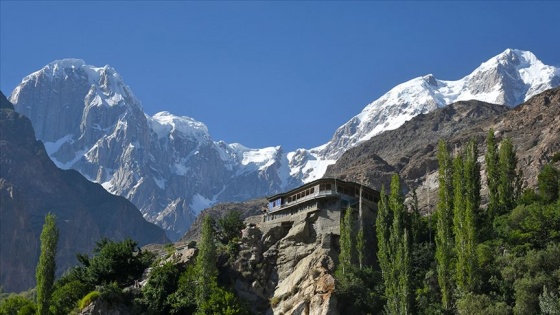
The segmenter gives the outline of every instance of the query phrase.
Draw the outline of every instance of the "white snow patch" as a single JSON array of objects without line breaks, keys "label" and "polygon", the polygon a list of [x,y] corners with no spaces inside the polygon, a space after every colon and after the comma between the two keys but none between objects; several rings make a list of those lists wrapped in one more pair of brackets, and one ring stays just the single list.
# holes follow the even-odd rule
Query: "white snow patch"
[{"label": "white snow patch", "polygon": [[184,165],[179,163],[175,163],[173,166],[174,173],[180,176],[182,176],[186,175],[189,169],[189,168]]},{"label": "white snow patch", "polygon": [[161,178],[154,178],[154,181],[160,189],[164,190],[165,188],[166,180]]},{"label": "white snow patch", "polygon": [[195,194],[197,195],[194,195],[190,204],[190,207],[195,214],[197,215],[203,210],[210,207],[211,206],[215,203],[215,200],[212,200],[205,197],[199,194]]},{"label": "white snow patch", "polygon": [[159,138],[169,137],[171,133],[177,132],[185,136],[193,138],[200,143],[210,140],[207,126],[201,122],[195,120],[195,119],[185,116],[176,116],[166,111],[157,113],[152,117],[147,116],[151,124],[153,130],[157,133]]},{"label": "white snow patch", "polygon": [[68,142],[72,143],[73,141],[73,134],[69,134],[53,142],[44,142],[45,150],[46,148],[47,153],[49,156],[57,152],[64,143]]}]

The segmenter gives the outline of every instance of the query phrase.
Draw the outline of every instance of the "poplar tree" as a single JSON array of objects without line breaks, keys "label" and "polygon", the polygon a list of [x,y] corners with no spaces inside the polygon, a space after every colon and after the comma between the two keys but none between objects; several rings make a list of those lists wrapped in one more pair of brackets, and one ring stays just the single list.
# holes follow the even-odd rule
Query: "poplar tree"
[{"label": "poplar tree", "polygon": [[389,199],[389,206],[393,215],[392,226],[390,236],[390,244],[395,250],[393,265],[394,278],[396,281],[396,308],[394,314],[409,314],[410,308],[411,270],[410,248],[409,234],[406,228],[405,222],[406,218],[406,209],[399,176],[395,174],[392,179],[391,186],[391,193]]},{"label": "poplar tree", "polygon": [[196,291],[197,305],[200,307],[210,296],[211,292],[217,285],[217,279],[218,271],[216,265],[216,247],[214,239],[214,231],[212,227],[212,219],[208,214],[203,219],[201,239],[199,247],[199,251],[196,262],[195,270],[197,277],[197,285],[195,291]]},{"label": "poplar tree", "polygon": [[439,188],[438,193],[439,197],[436,214],[437,216],[436,247],[436,255],[438,282],[441,290],[442,300],[442,305],[445,310],[451,309],[452,283],[452,269],[453,243],[452,227],[453,221],[453,207],[452,162],[445,141],[440,140],[438,145],[439,181]]},{"label": "poplar tree", "polygon": [[356,238],[356,248],[358,255],[359,268],[362,269],[363,267],[364,258],[365,252],[365,239],[363,225],[362,219],[360,219],[358,232]]},{"label": "poplar tree", "polygon": [[376,231],[378,247],[377,256],[386,288],[387,288],[390,274],[390,267],[392,255],[391,254],[391,248],[389,242],[390,232],[389,228],[392,221],[392,215],[388,206],[388,197],[387,197],[384,185],[381,187],[380,200],[378,203],[378,213],[376,219]]},{"label": "poplar tree", "polygon": [[494,130],[490,129],[488,133],[486,141],[487,147],[485,157],[488,192],[488,201],[487,214],[489,226],[499,211],[499,203],[498,188],[500,180],[499,179],[499,159],[498,148],[494,134]]},{"label": "poplar tree", "polygon": [[352,217],[352,208],[348,207],[345,212],[345,214],[341,225],[340,246],[340,252],[339,257],[340,265],[343,275],[346,271],[351,266],[352,238],[351,240],[353,222]]},{"label": "poplar tree", "polygon": [[410,312],[411,271],[410,242],[409,240],[410,234],[404,223],[406,213],[406,209],[401,191],[400,180],[399,176],[395,174],[392,179],[390,197],[385,196],[385,189],[382,187],[381,197],[376,225],[379,249],[378,254],[381,269],[385,287],[385,294],[387,301],[386,309],[389,314],[406,314]]},{"label": "poplar tree", "polygon": [[466,280],[467,274],[466,267],[467,246],[465,219],[465,190],[463,178],[463,169],[464,165],[462,155],[457,155],[453,161],[453,175],[454,197],[453,226],[453,230],[455,237],[456,267],[456,272],[455,276],[457,288],[462,292],[466,287]]},{"label": "poplar tree", "polygon": [[40,315],[44,315],[49,314],[49,309],[53,288],[56,267],[55,258],[57,249],[57,245],[59,237],[59,231],[56,225],[56,216],[49,212],[45,217],[45,223],[44,223],[40,238],[41,244],[41,252],[36,270],[37,292],[37,313]]},{"label": "poplar tree", "polygon": [[509,137],[501,141],[499,151],[499,183],[498,190],[500,209],[500,214],[506,213],[514,208],[521,189],[521,177],[517,170],[517,159],[515,149]]},{"label": "poplar tree", "polygon": [[481,224],[480,205],[480,191],[481,187],[480,178],[480,165],[478,162],[478,150],[475,142],[472,139],[468,144],[466,149],[463,168],[464,194],[464,206],[461,218],[461,233],[465,234],[462,237],[465,243],[465,248],[463,266],[465,273],[465,289],[473,290],[476,279],[476,263],[477,231]]}]

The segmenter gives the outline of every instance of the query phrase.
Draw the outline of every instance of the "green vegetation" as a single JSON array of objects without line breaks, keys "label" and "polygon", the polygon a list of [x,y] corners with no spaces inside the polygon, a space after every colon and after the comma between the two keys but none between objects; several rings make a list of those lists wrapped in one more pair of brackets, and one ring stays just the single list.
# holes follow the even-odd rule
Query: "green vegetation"
[{"label": "green vegetation", "polygon": [[92,291],[82,298],[79,302],[79,308],[80,310],[83,309],[88,306],[93,302],[97,300],[101,295],[102,294],[98,291]]},{"label": "green vegetation", "polygon": [[[497,144],[490,131],[485,156],[488,188],[486,196],[481,196],[481,166],[478,161],[477,144],[471,141],[452,157],[445,142],[440,140],[438,153],[439,171],[439,200],[433,215],[423,216],[419,214],[415,191],[411,191],[412,202],[405,204],[399,175],[393,176],[389,193],[382,189],[375,226],[377,239],[367,241],[362,220],[357,225],[351,207],[345,211],[341,226],[339,264],[335,273],[339,312],[347,314],[560,314],[560,173],[554,164],[545,164],[537,177],[537,186],[520,192],[520,174],[514,147],[508,138]],[[244,225],[238,213],[231,213],[215,222],[208,216],[203,219],[202,236],[198,244],[198,254],[192,262],[185,264],[168,257],[155,258],[154,254],[141,250],[135,241],[128,239],[119,242],[106,239],[98,241],[91,257],[80,253],[77,257],[80,264],[54,282],[54,262],[58,232],[53,215],[47,215],[41,236],[41,257],[37,269],[37,290],[20,295],[0,294],[0,315],[17,314],[76,314],[79,310],[96,301],[128,310],[135,314],[248,314],[248,307],[237,298],[231,289],[231,276],[224,272],[223,264],[237,254],[235,248]],[[377,244],[377,262],[365,266],[366,244]],[[139,283],[148,268],[150,277],[141,288]],[[278,307],[282,297],[270,299],[270,305]],[[166,245],[168,253],[174,248]]]},{"label": "green vegetation", "polygon": [[439,199],[436,212],[437,222],[436,247],[437,277],[439,285],[441,289],[441,303],[444,310],[449,310],[451,306],[452,284],[452,260],[454,247],[452,230],[453,214],[453,207],[452,162],[445,142],[440,139],[438,149],[439,175]]},{"label": "green vegetation", "polygon": [[340,243],[339,266],[343,274],[350,268],[352,261],[352,250],[353,246],[352,237],[352,232],[354,223],[353,221],[352,208],[348,207],[345,212],[343,219],[340,226]]},{"label": "green vegetation", "polygon": [[383,187],[376,225],[379,250],[378,255],[382,278],[385,287],[386,311],[389,314],[406,314],[410,312],[411,289],[411,244],[409,228],[408,229],[409,221],[402,193],[399,175],[395,174],[392,179],[391,186],[391,191],[389,197],[385,196]]},{"label": "green vegetation", "polygon": [[41,242],[41,252],[36,272],[37,288],[37,314],[41,315],[45,315],[49,314],[49,306],[51,301],[51,297],[53,289],[53,285],[55,278],[55,268],[56,270],[55,258],[57,250],[57,245],[59,236],[59,232],[56,226],[56,218],[54,214],[50,213],[46,215],[45,220],[40,238]]},{"label": "green vegetation", "polygon": [[[175,260],[169,256],[156,259],[154,254],[140,249],[135,241],[128,239],[118,242],[104,238],[97,242],[92,256],[77,254],[79,265],[69,270],[59,279],[50,285],[45,281],[44,288],[38,287],[38,292],[44,290],[39,295],[49,293],[43,308],[44,314],[60,315],[65,314],[75,314],[95,301],[103,301],[105,305],[136,314],[248,314],[248,308],[238,300],[234,293],[218,282],[217,253],[218,233],[220,242],[227,244],[235,242],[244,226],[238,213],[225,216],[219,223],[217,232],[211,218],[207,216],[204,220],[198,255],[193,263],[186,265]],[[37,275],[47,279],[47,271],[51,273],[54,281],[54,255],[58,233],[54,224],[54,216],[48,214],[41,238],[42,244],[42,255],[50,254],[53,261],[49,264],[47,259],[42,258]],[[0,304],[0,315],[17,314],[35,314],[39,311],[32,295],[3,295]],[[148,267],[150,276],[142,288],[138,284]],[[168,252],[173,247],[165,245],[164,250]]]},{"label": "green vegetation", "polygon": [[73,271],[77,279],[92,286],[99,285],[107,285],[114,282],[121,287],[125,287],[133,284],[135,279],[139,279],[144,271],[154,259],[153,253],[143,251],[137,247],[137,242],[130,239],[126,239],[121,242],[115,242],[105,238],[97,243],[93,251],[94,255],[91,259],[88,255],[78,254],[77,258],[82,266],[78,267]]},{"label": "green vegetation", "polygon": [[[352,264],[343,272],[336,271],[336,292],[340,299],[340,311],[345,313],[368,314],[382,313],[389,314],[560,314],[560,173],[554,164],[545,164],[537,178],[538,183],[535,188],[520,189],[521,177],[514,146],[507,137],[498,143],[492,130],[488,134],[485,152],[487,195],[481,196],[481,172],[476,143],[471,141],[451,157],[446,143],[440,140],[438,153],[439,171],[439,199],[434,214],[422,217],[417,214],[417,204],[414,190],[408,212],[399,193],[400,187],[394,177],[389,194],[382,188],[376,222],[378,266],[367,266],[361,270]],[[432,243],[432,229],[435,233],[435,244]],[[340,233],[347,233],[343,225]],[[482,199],[487,203],[481,207]],[[341,248],[344,242],[341,234]]]},{"label": "green vegetation", "polygon": [[28,314],[35,314],[37,311],[37,307],[35,303],[31,300],[20,295],[13,294],[8,297],[4,299],[0,302],[0,315],[7,315]]},{"label": "green vegetation", "polygon": [[477,161],[478,153],[475,142],[470,140],[463,158],[460,154],[454,160],[453,183],[455,194],[454,198],[453,229],[455,237],[456,265],[456,282],[459,293],[468,292],[474,288],[476,277],[476,250],[477,244],[476,229],[477,216],[479,212],[480,196],[480,166]]}]

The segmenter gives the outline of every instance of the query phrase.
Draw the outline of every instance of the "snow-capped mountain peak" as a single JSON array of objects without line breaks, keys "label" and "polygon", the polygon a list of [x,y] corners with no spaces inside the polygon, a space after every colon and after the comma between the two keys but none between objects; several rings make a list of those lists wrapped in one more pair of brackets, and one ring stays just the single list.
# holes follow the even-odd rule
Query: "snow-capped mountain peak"
[{"label": "snow-capped mountain peak", "polygon": [[178,134],[186,137],[190,137],[200,142],[207,141],[210,139],[207,126],[201,122],[186,116],[176,116],[166,111],[157,113],[151,117],[151,127],[157,134],[159,138],[165,137],[165,136]]},{"label": "snow-capped mountain peak", "polygon": [[454,81],[438,80],[431,74],[416,78],[398,85],[379,98],[365,107],[361,113],[353,117],[345,124],[337,129],[331,140],[319,150],[315,149],[320,159],[338,159],[346,150],[359,144],[386,130],[396,129],[415,116],[458,101],[471,100],[477,100],[504,105],[512,107],[547,89],[560,85],[560,68],[544,65],[532,52],[507,48],[505,51],[483,63],[475,70],[461,79]]},{"label": "snow-capped mountain peak", "polygon": [[150,116],[145,114],[140,103],[118,73],[111,66],[93,67],[78,59],[66,59],[55,61],[24,78],[22,82],[12,93],[10,98],[16,109],[31,119],[38,138],[44,141],[49,155],[60,167],[77,169],[89,179],[100,183],[111,192],[128,198],[141,210],[145,218],[166,229],[171,240],[180,237],[203,208],[219,202],[240,201],[277,193],[323,176],[329,164],[333,164],[345,151],[387,130],[395,129],[418,114],[425,113],[457,101],[472,99],[513,106],[542,91],[560,85],[560,69],[544,64],[528,51],[508,49],[484,63],[461,79],[453,81],[441,80],[429,74],[401,83],[368,105],[359,113],[337,129],[329,142],[315,148],[284,152],[280,146],[249,148],[237,143],[230,144],[212,139],[206,125],[192,118],[163,112]]}]

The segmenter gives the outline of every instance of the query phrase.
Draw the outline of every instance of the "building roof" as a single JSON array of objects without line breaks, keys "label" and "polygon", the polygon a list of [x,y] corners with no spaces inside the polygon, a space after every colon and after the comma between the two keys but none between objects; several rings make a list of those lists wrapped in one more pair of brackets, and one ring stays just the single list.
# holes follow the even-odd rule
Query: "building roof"
[{"label": "building roof", "polygon": [[331,178],[325,177],[327,178],[322,178],[312,181],[293,189],[286,192],[281,193],[266,197],[269,202],[277,199],[284,196],[290,195],[301,190],[314,186],[318,184],[327,182],[331,183],[333,182],[340,183],[345,185],[360,186],[369,191],[373,193],[379,194],[379,192],[365,185],[354,182],[346,181],[339,179],[335,178]]}]

